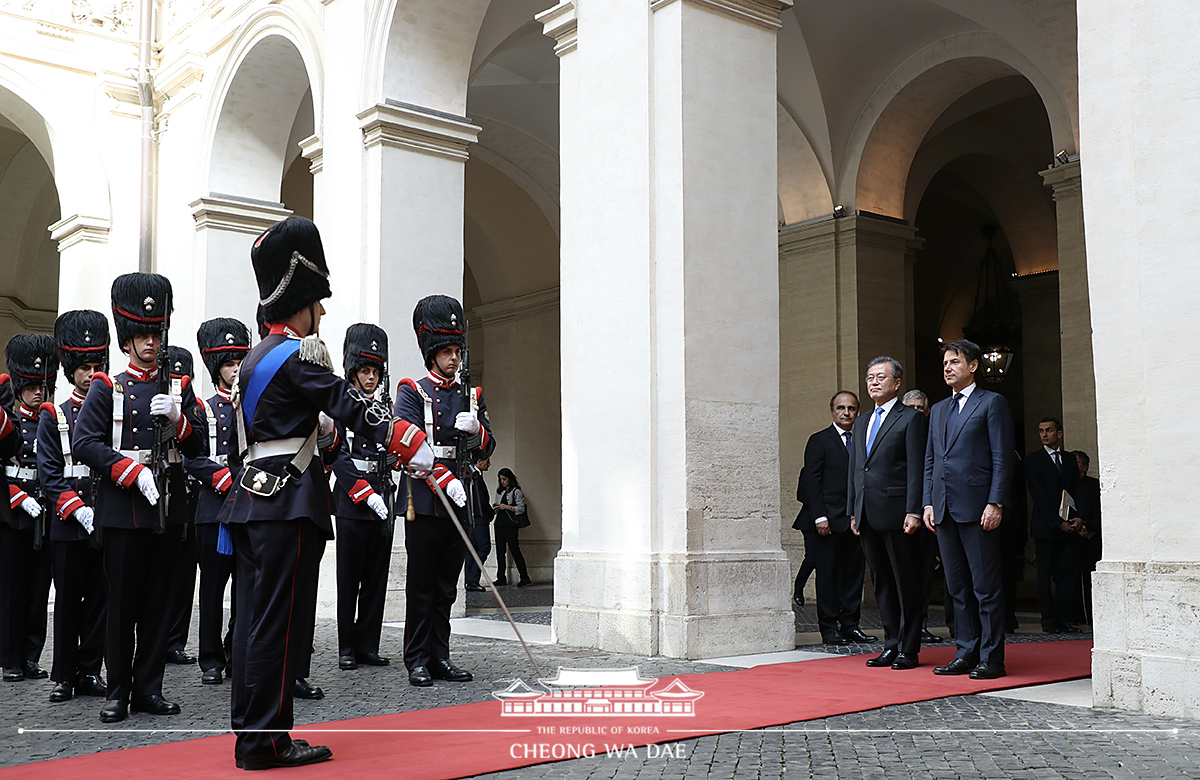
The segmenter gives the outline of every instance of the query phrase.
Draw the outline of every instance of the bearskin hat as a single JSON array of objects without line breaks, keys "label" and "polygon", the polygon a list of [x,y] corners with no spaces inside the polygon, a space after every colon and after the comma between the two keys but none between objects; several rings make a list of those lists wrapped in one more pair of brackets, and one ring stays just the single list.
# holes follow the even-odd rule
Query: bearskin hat
[{"label": "bearskin hat", "polygon": [[427,368],[432,365],[433,358],[441,348],[450,345],[466,346],[465,333],[466,322],[461,304],[451,296],[435,295],[421,299],[416,305],[413,315],[413,326],[421,352]]},{"label": "bearskin hat", "polygon": [[350,326],[346,331],[343,349],[344,368],[346,379],[353,381],[354,372],[365,366],[376,366],[382,374],[386,369],[388,354],[388,341],[386,332],[375,324],[359,323]]},{"label": "bearskin hat", "polygon": [[215,386],[219,384],[220,367],[227,362],[244,358],[250,349],[251,334],[247,326],[237,319],[229,318],[216,318],[204,322],[198,327],[197,340],[202,359]]},{"label": "bearskin hat", "polygon": [[313,303],[330,296],[329,273],[319,232],[312,221],[300,216],[291,216],[273,226],[258,237],[251,250],[251,259],[258,285],[261,304],[269,321],[276,322],[285,319]]},{"label": "bearskin hat", "polygon": [[267,318],[264,308],[261,303],[257,306],[256,317],[256,322],[260,340],[265,339],[269,333],[272,324]]},{"label": "bearskin hat", "polygon": [[58,357],[68,381],[73,381],[74,371],[83,363],[100,363],[103,370],[107,370],[108,361],[109,327],[107,320],[100,312],[92,310],[72,310],[64,313],[58,317],[55,323],[54,334]]},{"label": "bearskin hat", "polygon": [[134,336],[159,333],[165,318],[169,327],[169,318],[172,311],[172,289],[170,281],[162,275],[147,273],[130,273],[118,277],[113,281],[111,293],[112,308],[118,344],[123,351],[127,351],[125,346]]},{"label": "bearskin hat", "polygon": [[171,375],[177,377],[182,377],[186,376],[190,379],[194,379],[193,363],[193,357],[190,351],[183,347],[172,345],[168,347],[168,357]]},{"label": "bearskin hat", "polygon": [[27,387],[46,384],[53,385],[58,366],[54,337],[44,334],[19,334],[11,338],[6,347],[7,366],[11,381],[13,391],[18,394]]}]

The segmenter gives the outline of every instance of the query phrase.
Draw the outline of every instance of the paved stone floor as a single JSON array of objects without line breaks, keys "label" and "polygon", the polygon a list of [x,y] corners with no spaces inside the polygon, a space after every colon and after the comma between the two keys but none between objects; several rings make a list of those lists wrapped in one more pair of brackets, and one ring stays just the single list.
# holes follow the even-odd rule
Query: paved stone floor
[{"label": "paved stone floor", "polygon": [[[1200,778],[1200,722],[1164,719],[1111,711],[983,696],[966,696],[892,707],[775,728],[685,740],[664,748],[638,748],[631,754],[576,759],[489,775],[498,778],[794,778],[927,777],[940,778]],[[227,729],[229,685],[201,686],[197,667],[168,666],[164,693],[183,707],[182,715],[167,718],[138,715],[110,727],[98,722],[100,699],[82,697],[63,704],[48,703],[49,681],[0,683],[0,766],[189,738],[209,730],[216,734]],[[385,627],[382,652],[396,659],[394,666],[343,672],[336,670],[336,628],[331,620],[317,625],[312,681],[326,691],[323,701],[296,701],[297,722],[310,723],[487,700],[512,677],[534,677],[520,646],[510,641],[456,635],[452,641],[456,663],[475,672],[476,681],[465,684],[438,683],[426,690],[409,687],[399,657],[402,635],[398,629]],[[644,677],[726,669],[712,664],[614,654],[555,645],[535,645],[532,649],[544,672],[561,666],[638,666]],[[519,620],[542,623],[553,594],[549,588],[508,590]],[[803,649],[827,652],[877,652],[878,644],[836,648],[816,645]],[[488,610],[481,594],[471,594],[470,613]],[[17,733],[19,729],[81,729],[77,732]],[[797,628],[807,625],[809,607],[798,609]],[[1020,641],[1059,638],[1027,634]],[[877,618],[864,614],[864,628]],[[49,666],[49,650],[41,661]]]}]

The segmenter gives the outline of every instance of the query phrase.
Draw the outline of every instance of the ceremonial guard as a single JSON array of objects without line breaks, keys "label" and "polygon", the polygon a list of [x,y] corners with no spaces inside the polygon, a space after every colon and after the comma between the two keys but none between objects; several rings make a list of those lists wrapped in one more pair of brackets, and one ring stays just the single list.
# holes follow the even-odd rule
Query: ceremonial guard
[{"label": "ceremonial guard", "polygon": [[[470,460],[489,457],[495,446],[480,389],[461,386],[457,378],[466,353],[465,319],[460,302],[447,296],[430,296],[419,301],[413,313],[413,325],[428,374],[419,380],[403,379],[397,390],[396,416],[424,429],[436,460],[435,478],[462,511],[456,513],[462,528],[469,533],[474,522],[459,475],[470,481]],[[429,687],[434,678],[455,681],[470,681],[473,675],[449,662],[450,611],[457,594],[457,581],[467,548],[440,500],[424,481],[405,478],[401,485],[401,507],[411,498],[416,520],[405,523],[405,545],[408,556],[406,583],[405,660],[411,686]],[[464,443],[470,453],[459,452]]]},{"label": "ceremonial guard", "polygon": [[250,349],[251,337],[249,329],[241,321],[231,318],[216,318],[202,323],[196,334],[201,357],[217,392],[206,401],[200,401],[201,430],[206,434],[204,450],[199,458],[185,458],[184,465],[189,474],[200,483],[195,519],[195,538],[200,570],[199,612],[199,662],[203,684],[220,684],[232,661],[232,631],[236,610],[232,610],[227,630],[223,639],[224,593],[233,573],[232,549],[222,553],[218,548],[219,528],[218,515],[225,498],[236,477],[229,468],[228,441],[234,414],[233,390],[241,363]]},{"label": "ceremonial guard", "polygon": [[104,565],[109,587],[106,639],[107,694],[99,719],[107,723],[124,720],[130,711],[164,715],[178,714],[180,706],[163,698],[162,687],[174,580],[177,574],[189,508],[186,498],[186,477],[180,455],[195,456],[201,451],[203,434],[195,417],[195,394],[188,378],[172,381],[166,358],[159,352],[170,322],[172,292],[169,280],[157,274],[134,273],[118,277],[112,284],[112,305],[118,345],[130,356],[127,370],[115,376],[95,373],[77,421],[74,441],[77,458],[90,467],[97,484],[96,525],[104,530]]},{"label": "ceremonial guard", "polygon": [[[6,681],[47,678],[47,673],[37,665],[46,641],[48,601],[51,579],[51,565],[45,502],[37,471],[36,448],[39,407],[51,394],[58,363],[52,336],[38,335],[16,335],[7,344],[6,355],[12,389],[16,397],[15,421],[19,429],[19,450],[5,461],[10,494],[11,524],[19,533],[14,535],[3,559],[9,591],[0,595],[4,613],[0,620],[7,646],[4,677]],[[4,406],[13,408],[7,400]]]},{"label": "ceremonial guard", "polygon": [[[340,453],[333,467],[337,482],[333,495],[337,532],[337,581],[338,663],[340,670],[353,670],[359,665],[384,666],[391,661],[379,655],[380,642],[394,529],[392,510],[386,497],[394,498],[390,480],[384,485],[384,476],[390,476],[391,470],[377,443],[372,439],[355,435],[339,425]],[[386,387],[388,344],[386,333],[376,325],[360,323],[349,326],[344,339],[343,360],[346,378],[364,397],[373,398],[378,387]]]},{"label": "ceremonial guard", "polygon": [[109,324],[101,312],[75,309],[59,316],[54,326],[59,361],[72,390],[70,397],[58,406],[43,402],[38,426],[37,464],[48,512],[53,513],[49,528],[55,600],[53,661],[50,678],[56,683],[49,701],[66,702],[75,695],[104,696],[107,688],[99,675],[104,655],[104,627],[106,611],[106,586],[99,532],[94,531],[94,496],[88,467],[76,461],[72,443],[76,422],[94,374],[108,370]]},{"label": "ceremonial guard", "polygon": [[328,478],[317,457],[332,462],[338,449],[335,419],[362,436],[380,441],[390,453],[416,468],[432,469],[431,453],[417,457],[426,436],[420,428],[392,418],[387,409],[365,397],[347,381],[335,375],[327,349],[317,335],[323,308],[321,300],[330,296],[327,267],[319,233],[311,221],[295,215],[271,227],[256,239],[250,254],[266,319],[272,323],[268,336],[249,352],[239,371],[237,404],[230,459],[245,464],[222,509],[221,520],[229,524],[234,546],[238,605],[234,633],[232,726],[237,735],[235,760],[244,769],[296,766],[322,761],[333,755],[329,748],[291,739],[287,732],[293,725],[293,685],[312,642],[319,555],[324,541],[332,536]]},{"label": "ceremonial guard", "polygon": [[[186,495],[187,511],[183,534],[184,541],[179,561],[179,572],[174,580],[169,611],[166,662],[179,665],[189,665],[196,663],[196,658],[185,651],[189,632],[194,601],[198,566],[198,549],[195,543],[195,518],[200,482],[188,472]],[[192,353],[185,348],[170,344],[168,352],[172,380],[181,380],[185,377],[194,386],[194,367]],[[203,409],[200,399],[196,397],[196,407],[192,410],[196,420],[202,423],[201,414]],[[202,437],[207,429],[201,423],[198,427]]]}]

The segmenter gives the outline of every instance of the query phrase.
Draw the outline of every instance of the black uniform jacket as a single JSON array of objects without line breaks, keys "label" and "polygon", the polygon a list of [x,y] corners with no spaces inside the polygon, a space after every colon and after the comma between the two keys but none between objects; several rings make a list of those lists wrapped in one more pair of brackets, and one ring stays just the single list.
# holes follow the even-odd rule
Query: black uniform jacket
[{"label": "black uniform jacket", "polygon": [[[22,443],[21,437],[13,420],[12,411],[14,404],[14,395],[8,374],[0,374],[0,461],[5,461],[19,453]],[[17,517],[17,513],[12,511],[10,502],[0,501],[0,523],[15,528],[20,528],[21,518]],[[11,496],[18,489],[14,486],[10,491],[6,472],[0,468],[0,489]]]},{"label": "black uniform jacket", "polygon": [[[157,370],[143,371],[131,365],[123,372],[113,377],[100,373],[94,374],[86,398],[77,418],[73,441],[77,460],[89,466],[97,480],[96,527],[132,529],[153,529],[157,524],[158,508],[148,502],[136,485],[138,475],[145,467],[119,451],[149,451],[153,448],[154,418],[150,413],[151,400],[156,393]],[[182,456],[196,456],[202,450],[204,433],[195,415],[196,399],[189,378],[182,379],[181,416],[175,431],[174,445]],[[185,524],[190,517],[187,495],[187,478],[181,463],[172,463],[168,470],[168,525]],[[113,443],[113,408],[115,395],[124,402],[122,442]],[[123,392],[114,390],[119,385]]]},{"label": "black uniform jacket", "polygon": [[[202,433],[203,445],[199,457],[185,457],[183,462],[187,472],[199,483],[195,523],[200,524],[216,523],[227,493],[237,478],[230,465],[224,465],[212,456],[228,456],[229,434],[234,425],[232,395],[219,390],[217,394],[201,404],[197,415]],[[214,443],[210,435],[210,420],[216,416],[216,439]],[[211,451],[215,444],[216,452]]]},{"label": "black uniform jacket", "polygon": [[[403,379],[397,388],[395,408],[396,416],[426,431],[425,400],[414,386],[418,385],[432,400],[433,430],[434,441],[430,445],[457,447],[460,443],[460,432],[454,427],[456,416],[462,408],[461,388],[457,382],[448,386],[428,376],[419,380]],[[446,517],[446,510],[425,480],[409,479],[401,479],[397,506],[406,507],[408,485],[412,485],[414,509],[417,514]],[[487,457],[494,451],[495,445],[481,392],[477,387],[478,414],[483,430],[469,444],[478,455],[477,459]],[[450,458],[435,458],[435,463],[443,465],[462,480],[467,475],[457,474],[457,460]]]},{"label": "black uniform jacket", "polygon": [[[69,398],[57,407],[49,403],[42,404],[37,431],[37,466],[47,511],[53,512],[50,528],[50,541],[55,542],[80,541],[88,538],[88,534],[72,515],[77,508],[92,505],[91,480],[86,477],[66,476],[64,449],[59,429],[58,410],[62,412],[67,428],[67,444],[70,449],[78,416],[85,398],[76,390]],[[72,461],[79,466],[83,466],[73,456]]]},{"label": "black uniform jacket", "polygon": [[38,413],[18,403],[15,410],[15,417],[20,443],[18,450],[11,458],[5,460],[5,465],[34,470],[34,478],[9,478],[10,490],[10,506],[12,513],[12,527],[22,529],[34,529],[39,519],[28,514],[21,506],[25,498],[32,497],[45,509],[46,501],[42,494],[40,482],[36,477],[37,463],[37,439]]},{"label": "black uniform jacket", "polygon": [[384,489],[380,472],[360,469],[355,460],[368,462],[374,468],[378,469],[379,449],[374,440],[370,438],[347,433],[344,426],[339,425],[337,429],[340,445],[331,469],[336,477],[336,482],[332,491],[333,501],[333,513],[336,517],[371,521],[380,519],[365,502],[370,495],[377,494],[384,495]]}]

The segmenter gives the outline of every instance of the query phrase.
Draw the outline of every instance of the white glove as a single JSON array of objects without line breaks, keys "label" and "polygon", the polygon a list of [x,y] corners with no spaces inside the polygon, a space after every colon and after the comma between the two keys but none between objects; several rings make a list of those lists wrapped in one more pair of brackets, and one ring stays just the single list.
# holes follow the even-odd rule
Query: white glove
[{"label": "white glove", "polygon": [[432,470],[434,466],[434,454],[428,442],[422,442],[418,449],[411,459],[407,464],[410,469],[420,474],[425,474]]},{"label": "white glove", "polygon": [[386,501],[382,496],[376,493],[372,493],[365,501],[369,508],[377,514],[380,519],[386,519],[387,513]]},{"label": "white glove", "polygon": [[462,411],[456,417],[455,424],[455,428],[472,436],[479,434],[481,426],[476,413],[469,411]]},{"label": "white glove", "polygon": [[320,436],[328,436],[333,433],[335,424],[334,420],[323,412],[319,412],[319,416]]},{"label": "white glove", "polygon": [[165,416],[170,420],[172,424],[178,424],[181,416],[181,411],[179,401],[173,396],[169,394],[157,394],[151,400],[150,409],[151,415],[160,415]]},{"label": "white glove", "polygon": [[457,506],[462,507],[466,507],[467,498],[465,489],[461,481],[456,478],[450,481],[446,487],[446,493]]},{"label": "white glove", "polygon": [[151,505],[157,505],[159,498],[159,493],[153,473],[150,469],[143,468],[139,473],[136,482],[137,487]]},{"label": "white glove", "polygon": [[74,518],[85,530],[89,535],[94,531],[94,509],[90,507],[84,506],[75,510],[73,514]]},{"label": "white glove", "polygon": [[39,517],[42,512],[42,508],[38,502],[31,497],[27,497],[22,502],[20,506],[26,513],[32,517]]}]

